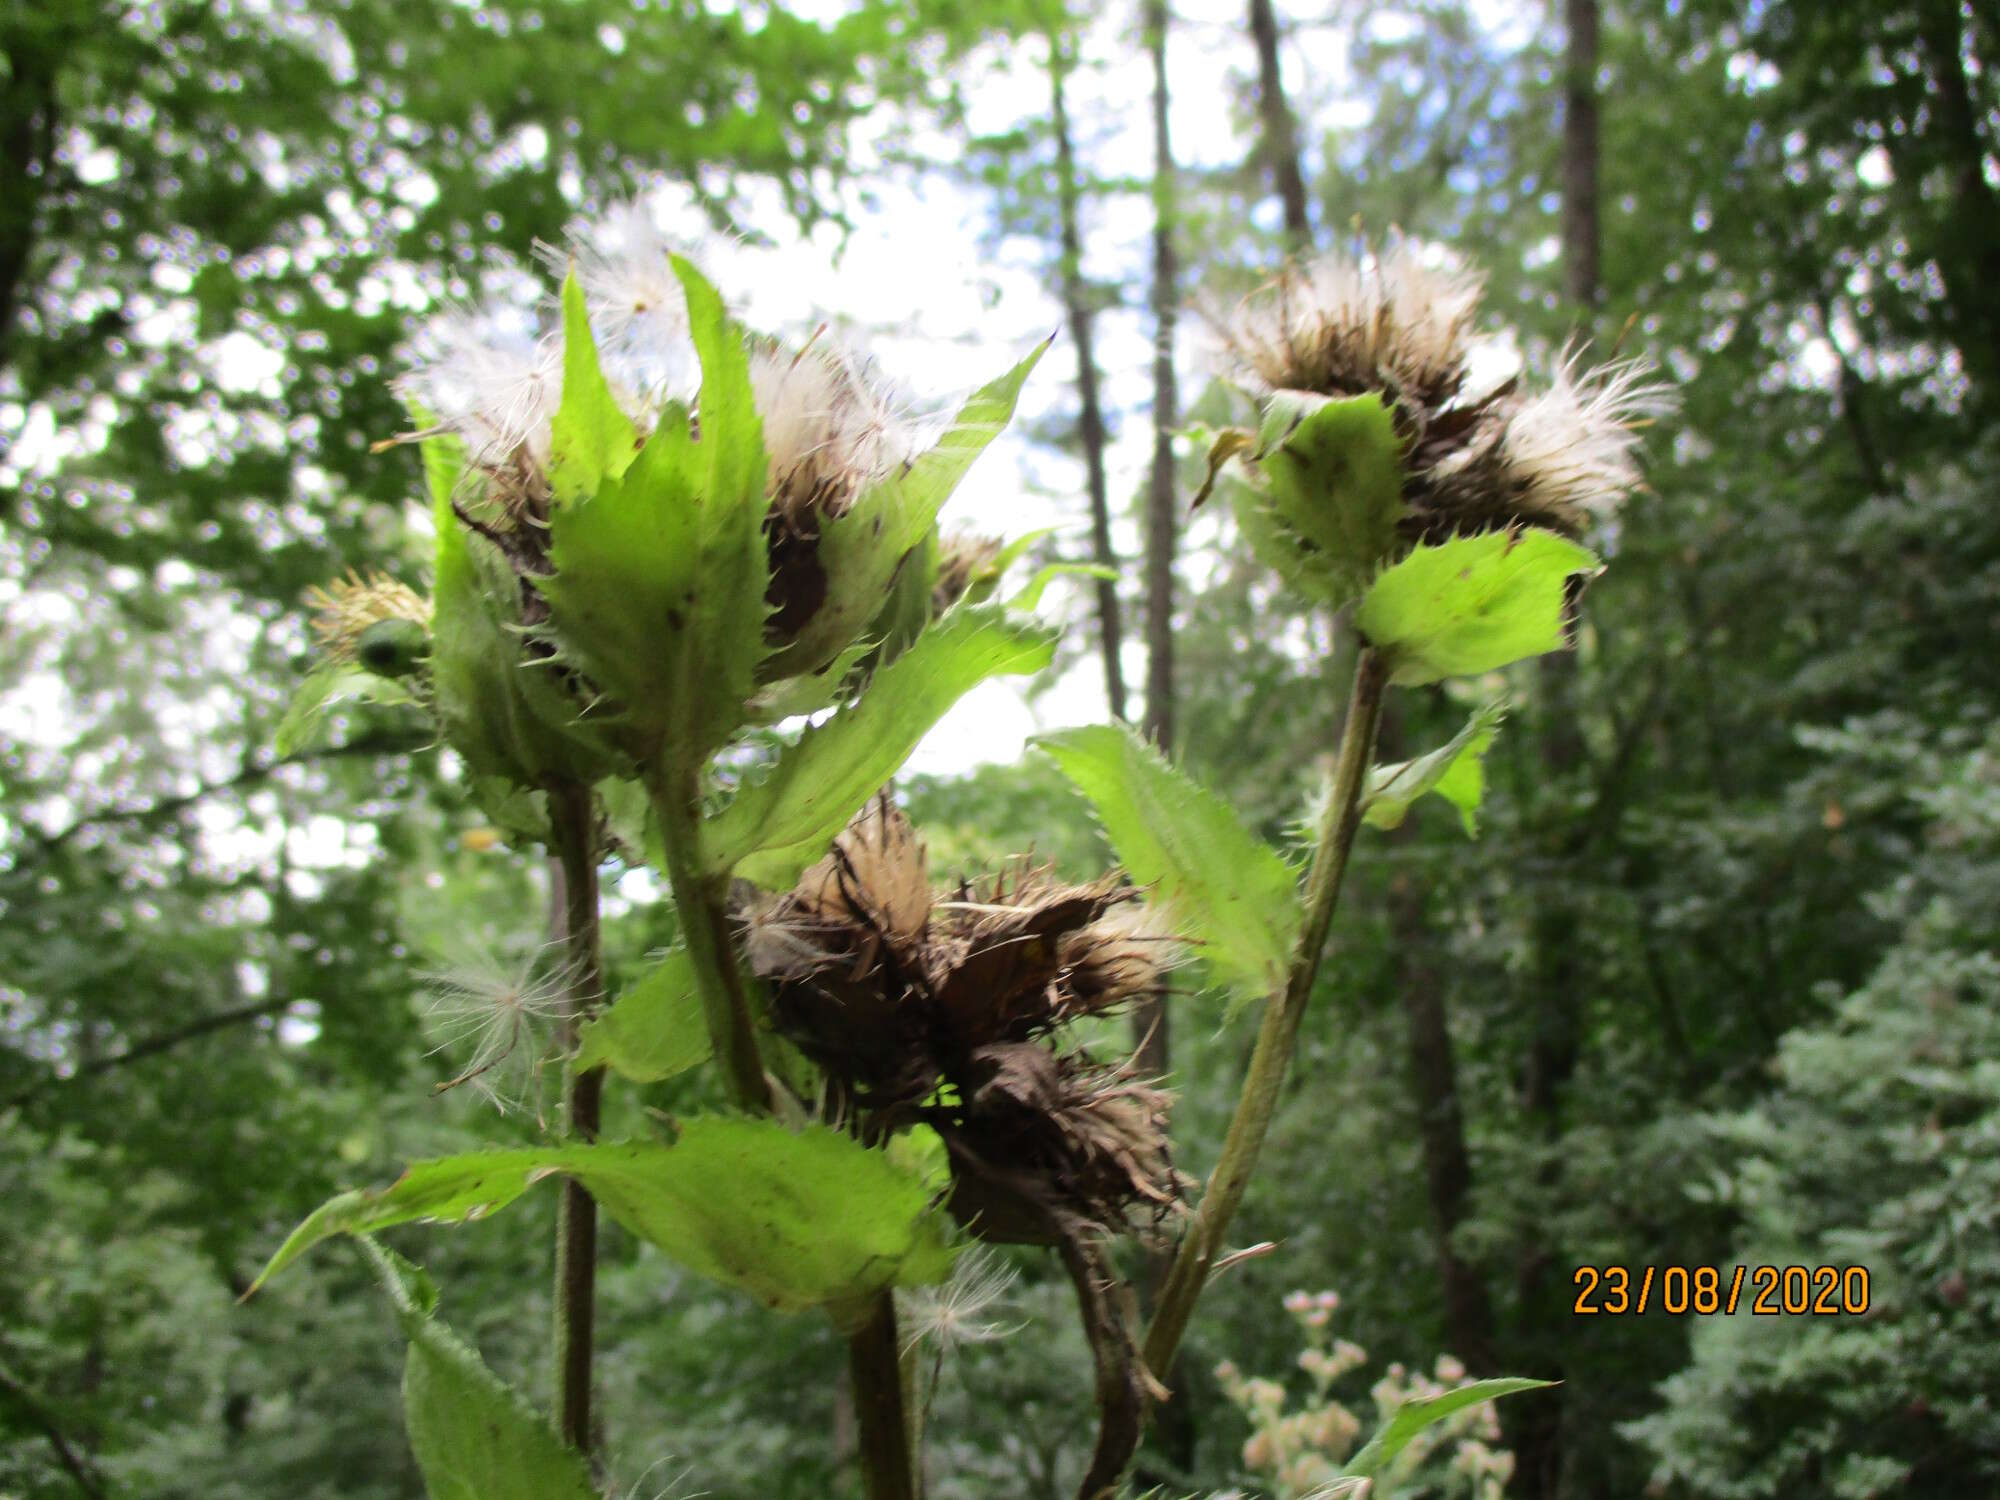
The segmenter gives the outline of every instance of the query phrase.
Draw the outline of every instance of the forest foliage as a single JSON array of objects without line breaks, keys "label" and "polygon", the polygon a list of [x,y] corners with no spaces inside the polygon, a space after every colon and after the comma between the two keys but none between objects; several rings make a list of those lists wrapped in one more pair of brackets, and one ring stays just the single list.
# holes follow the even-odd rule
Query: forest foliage
[{"label": "forest foliage", "polygon": [[[1999,16],[1953,1],[1347,6],[1275,17],[1290,145],[1243,15],[1174,15],[1164,33],[1176,85],[1231,94],[1240,159],[1191,141],[1167,199],[1109,157],[1119,79],[1147,71],[1132,15],[870,1],[821,20],[768,7],[182,1],[136,8],[14,0],[0,14],[0,1495],[416,1496],[424,1434],[403,1424],[403,1364],[446,1387],[477,1358],[546,1405],[553,1193],[521,1195],[518,1232],[402,1231],[392,1253],[326,1247],[237,1305],[291,1228],[327,1199],[472,1144],[529,1151],[535,1116],[432,1086],[462,1069],[439,995],[495,963],[533,983],[550,882],[404,708],[348,701],[310,738],[283,723],[316,658],[306,592],[364,564],[433,585],[424,478],[411,452],[369,450],[409,424],[388,383],[434,304],[524,282],[573,214],[664,178],[719,227],[835,241],[897,173],[949,182],[1064,311],[1064,334],[1028,378],[1062,394],[1002,444],[1044,446],[1081,523],[1090,428],[1149,436],[1147,251],[1128,230],[1166,202],[1182,297],[1232,303],[1294,247],[1398,230],[1476,259],[1527,367],[1546,376],[1580,335],[1657,361],[1679,405],[1647,443],[1649,489],[1589,541],[1604,556],[1567,670],[1413,659],[1384,741],[1385,772],[1234,1245],[1276,1244],[1217,1278],[1188,1329],[1175,1419],[1151,1435],[1139,1471],[1172,1494],[1303,1493],[1407,1393],[1469,1373],[1559,1379],[1411,1454],[1397,1493],[1742,1497],[1987,1495],[2000,1477],[2000,1238],[2000,971],[2000,638]],[[604,1234],[597,1403],[616,1494],[853,1494],[853,1416],[834,1330],[689,1275],[623,1230]],[[1242,417],[1181,339],[1171,759],[1275,847],[1292,848],[1333,745],[1352,642],[1257,562],[1272,555],[1222,493],[1190,514],[1213,434]],[[1090,1450],[1089,1356],[1047,1260],[1008,1253],[984,1310],[933,1310],[931,1494],[1069,1494]],[[1147,750],[1103,725],[1056,735],[1036,754],[898,788],[940,871],[979,870],[1030,846],[1068,877],[1094,876],[1112,854],[1071,780]],[[1867,1317],[1575,1317],[1576,1266],[1866,1265]],[[1172,998],[1175,1160],[1197,1175],[1214,1164],[1257,1021],[1193,990]],[[619,1128],[725,1105],[717,1072],[636,1047],[611,1019],[587,1041],[650,1083],[606,1100]],[[686,996],[653,966],[678,929],[656,886],[609,881],[604,962],[614,992]],[[828,812],[778,776],[723,831],[777,873]],[[1115,469],[1110,592],[1142,636],[1143,476]],[[1594,263],[1579,280],[1571,134],[1582,99],[1595,111]],[[1291,934],[1210,912],[1221,965],[1266,974]],[[1105,616],[1077,585],[1056,672],[1088,675]],[[1050,332],[1041,325],[983,329],[967,390]],[[1078,418],[1077,311],[1095,316],[1103,411]],[[1117,840],[1135,878],[1171,878],[1172,853]],[[1036,544],[1035,562],[1089,560],[1068,533]],[[1568,49],[1584,16],[1598,54],[1580,79]],[[525,1054],[510,1087],[555,1093]],[[855,738],[920,735],[924,714]]]}]

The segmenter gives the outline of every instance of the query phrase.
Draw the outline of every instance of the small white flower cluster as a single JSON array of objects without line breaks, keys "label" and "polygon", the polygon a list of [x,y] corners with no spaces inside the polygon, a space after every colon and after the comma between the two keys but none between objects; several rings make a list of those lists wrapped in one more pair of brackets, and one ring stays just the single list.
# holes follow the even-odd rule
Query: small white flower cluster
[{"label": "small white flower cluster", "polygon": [[[492,483],[495,498],[518,518],[539,519],[546,505],[552,421],[563,397],[563,342],[559,325],[533,331],[503,308],[447,311],[421,331],[414,365],[399,386],[440,430],[460,437],[475,471]],[[769,491],[779,513],[796,525],[815,509],[838,515],[862,488],[909,461],[919,444],[918,430],[869,366],[822,331],[797,350],[759,339],[752,353],[752,384],[769,460]],[[692,247],[661,230],[654,207],[642,198],[572,222],[561,247],[544,247],[543,258],[561,273],[574,265],[604,373],[617,399],[642,432],[650,431],[667,401],[691,402],[701,380],[683,294],[671,257]]]},{"label": "small white flower cluster", "polygon": [[1530,394],[1513,381],[1483,393],[1468,392],[1482,279],[1440,252],[1398,238],[1372,254],[1328,254],[1287,269],[1243,302],[1219,329],[1240,381],[1266,396],[1281,389],[1341,398],[1377,392],[1391,405],[1408,443],[1405,498],[1411,510],[1410,531],[1431,538],[1526,523],[1578,535],[1640,485],[1639,428],[1669,408],[1668,390],[1653,381],[1650,366],[1631,360],[1584,371],[1576,350],[1564,355],[1547,389]]}]

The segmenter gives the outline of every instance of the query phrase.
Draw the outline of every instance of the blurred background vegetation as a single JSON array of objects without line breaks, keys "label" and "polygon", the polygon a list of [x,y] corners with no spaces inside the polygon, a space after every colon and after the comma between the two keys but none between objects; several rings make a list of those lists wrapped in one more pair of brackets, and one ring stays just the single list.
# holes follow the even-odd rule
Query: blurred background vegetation
[{"label": "blurred background vegetation", "polygon": [[[413,458],[367,451],[401,421],[386,387],[415,313],[511,277],[572,212],[657,182],[748,247],[878,245],[869,301],[956,234],[995,268],[981,319],[947,330],[909,306],[882,332],[1000,368],[1027,339],[1064,328],[1004,481],[1087,531],[1095,488],[1122,581],[1075,594],[1060,715],[1142,714],[1186,766],[1282,837],[1334,740],[1329,637],[1249,566],[1223,515],[1184,516],[1199,449],[1153,436],[1216,410],[1191,318],[1152,355],[1173,308],[1241,288],[1292,248],[1400,226],[1476,259],[1527,363],[1545,366],[1579,333],[1656,358],[1682,391],[1649,456],[1653,492],[1619,520],[1574,664],[1517,671],[1477,841],[1440,805],[1365,847],[1283,1112],[1236,1236],[1279,1248],[1224,1275],[1204,1305],[1146,1472],[1178,1495],[1254,1485],[1217,1362],[1303,1384],[1287,1291],[1339,1289],[1338,1329],[1382,1360],[1562,1379],[1501,1411],[1518,1497],[1990,1496],[2000,1489],[2000,474],[2000,11],[1988,0],[1336,0],[1067,11],[1036,1],[873,0],[812,11],[683,0],[0,0],[0,1496],[417,1497],[399,1424],[399,1336],[356,1259],[331,1250],[241,1308],[234,1300],[284,1229],[335,1188],[388,1179],[402,1160],[532,1128],[431,1085],[449,1072],[422,1027],[424,972],[540,919],[542,872],[485,837],[454,768],[391,712],[355,709],[327,742],[279,761],[271,731],[311,656],[302,592],[360,563],[422,582]],[[818,1497],[852,1492],[840,1351],[831,1331],[691,1281],[612,1231],[603,1282],[602,1401],[617,1494]],[[1010,1338],[958,1352],[939,1366],[931,1488],[938,1497],[1067,1494],[1087,1445],[1087,1363],[1048,1265],[1023,1257]],[[1576,1265],[1865,1264],[1874,1296],[1866,1318],[1573,1317]],[[443,1312],[504,1372],[540,1391],[548,1323],[547,1194],[517,1207],[512,1233],[405,1233],[444,1288]],[[1005,760],[923,775],[902,788],[946,870],[1027,848],[1081,868],[1104,856],[1046,764]],[[1182,1164],[1211,1162],[1251,1031],[1192,993],[1172,1002]],[[657,887],[636,874],[617,883],[608,942],[615,975],[672,933]],[[1412,694],[1395,732],[1413,746],[1443,740],[1464,710]],[[616,1096],[611,1127],[691,1102],[687,1083]],[[1005,505],[957,519],[1011,528]]]}]

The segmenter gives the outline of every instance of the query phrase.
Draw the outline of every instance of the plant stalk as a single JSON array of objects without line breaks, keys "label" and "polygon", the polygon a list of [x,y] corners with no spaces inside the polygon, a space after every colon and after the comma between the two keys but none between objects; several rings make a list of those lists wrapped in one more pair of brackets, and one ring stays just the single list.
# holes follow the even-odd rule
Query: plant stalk
[{"label": "plant stalk", "polygon": [[672,892],[687,949],[701,984],[704,1013],[714,1052],[734,1103],[759,1113],[770,1111],[772,1100],[759,1053],[747,989],[731,943],[726,910],[726,880],[713,879],[703,871],[698,789],[692,776],[679,786],[653,789],[653,803],[660,827]]},{"label": "plant stalk", "polygon": [[862,1323],[848,1335],[850,1373],[853,1387],[859,1439],[859,1456],[867,1500],[916,1500],[919,1494],[913,1465],[902,1358],[892,1292],[884,1290],[869,1300]]},{"label": "plant stalk", "polygon": [[[687,948],[702,987],[704,1011],[713,1046],[732,1097],[739,1106],[756,1113],[770,1113],[774,1100],[759,1054],[748,990],[731,939],[726,912],[727,881],[704,874],[697,784],[691,776],[678,786],[654,787],[652,800],[661,830],[669,878]],[[914,1452],[892,1294],[885,1290],[870,1301],[861,1324],[847,1335],[860,1441],[860,1454],[866,1500],[917,1500]]]},{"label": "plant stalk", "polygon": [[[578,1180],[565,1178],[558,1211],[554,1331],[557,1426],[564,1441],[588,1454],[592,1443],[592,1379],[597,1218],[595,1202]],[[561,937],[570,992],[562,1039],[565,1051],[573,1054],[581,1021],[597,1009],[603,994],[597,842],[591,790],[581,783],[560,783],[547,790],[552,839],[561,885]],[[567,1134],[586,1141],[595,1139],[600,1128],[603,1068],[577,1072],[571,1066],[565,1073]]]},{"label": "plant stalk", "polygon": [[1256,1165],[1295,1046],[1301,1022],[1327,938],[1362,811],[1361,799],[1387,687],[1388,665],[1372,648],[1364,646],[1358,656],[1349,706],[1305,892],[1305,922],[1284,989],[1267,1004],[1251,1060],[1220,1157],[1210,1177],[1190,1229],[1181,1242],[1158,1299],[1143,1351],[1148,1369],[1163,1380],[1170,1369],[1197,1300],[1220,1253],[1224,1235]]}]

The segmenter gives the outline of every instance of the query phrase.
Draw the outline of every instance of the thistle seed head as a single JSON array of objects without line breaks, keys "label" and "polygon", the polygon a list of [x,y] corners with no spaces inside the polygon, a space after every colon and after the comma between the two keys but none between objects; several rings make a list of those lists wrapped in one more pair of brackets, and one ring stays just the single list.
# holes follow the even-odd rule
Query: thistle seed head
[{"label": "thistle seed head", "polygon": [[1404,443],[1404,540],[1437,542],[1450,536],[1527,525],[1577,537],[1641,485],[1638,457],[1640,428],[1671,408],[1670,393],[1644,361],[1626,360],[1585,371],[1578,349],[1566,351],[1546,389],[1527,392],[1516,379],[1477,395],[1466,390],[1481,284],[1476,274],[1400,238],[1372,254],[1331,254],[1288,268],[1246,300],[1222,325],[1221,338],[1242,381],[1265,396],[1286,389],[1339,399],[1376,392],[1390,406]]},{"label": "thistle seed head", "polygon": [[796,529],[811,525],[813,513],[834,518],[846,513],[862,490],[909,461],[916,444],[914,430],[877,375],[856,356],[820,335],[796,353],[771,344],[756,351],[751,362],[751,380],[769,462],[767,487],[775,517]]},{"label": "thistle seed head", "polygon": [[994,578],[993,567],[1003,549],[1002,539],[961,532],[943,537],[940,547],[936,580],[933,586],[931,612],[934,617],[942,615],[970,593],[980,589],[990,590]]},{"label": "thistle seed head", "polygon": [[1055,1044],[1062,1026],[1157,991],[1177,945],[1161,917],[1136,908],[1136,894],[1115,875],[1081,885],[1062,882],[1028,861],[942,896],[931,888],[922,844],[885,796],[870,804],[790,893],[757,903],[747,920],[746,949],[753,969],[771,985],[775,1024],[884,1128],[921,1120],[937,1129],[951,1151],[955,1210],[987,1238],[1046,1240],[1088,1228],[1124,1229],[1142,1208],[1155,1217],[1177,1202],[1181,1185],[1166,1151],[1167,1095]]},{"label": "thistle seed head", "polygon": [[1221,326],[1221,337],[1249,383],[1265,392],[1286,389],[1345,395],[1385,389],[1434,407],[1452,398],[1463,384],[1482,278],[1414,242],[1397,238],[1370,255],[1332,253],[1289,267],[1243,302]]},{"label": "thistle seed head", "polygon": [[552,420],[562,397],[562,354],[560,340],[512,328],[496,313],[456,309],[438,316],[420,331],[413,366],[395,382],[399,391],[428,414],[438,430],[461,439],[471,471],[488,478],[494,499],[513,514],[539,514],[546,506]]},{"label": "thistle seed head", "polygon": [[685,399],[699,385],[699,367],[689,329],[684,292],[671,261],[675,254],[688,255],[692,246],[662,231],[652,202],[641,198],[614,204],[595,217],[577,216],[566,227],[566,246],[547,248],[543,257],[560,276],[573,263],[604,368],[654,404],[668,397]]},{"label": "thistle seed head", "polygon": [[427,638],[431,615],[430,602],[403,584],[379,572],[350,572],[347,576],[307,590],[306,603],[316,611],[311,625],[326,659],[338,663],[357,662],[371,670],[393,663],[367,660],[372,642],[406,638],[408,632],[395,627],[412,627]]}]

